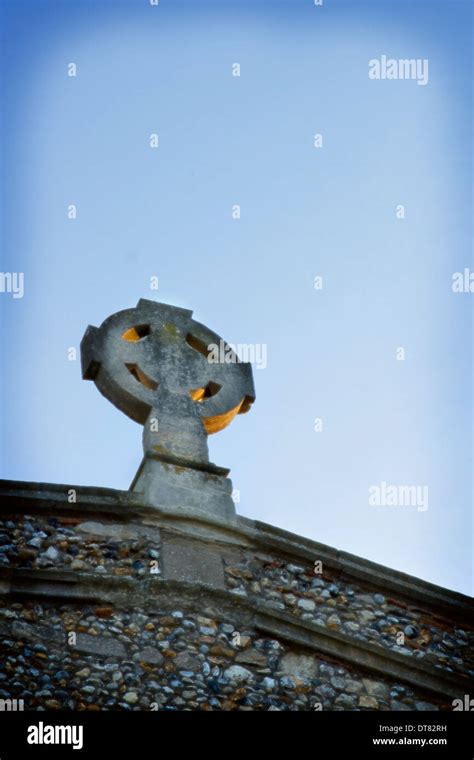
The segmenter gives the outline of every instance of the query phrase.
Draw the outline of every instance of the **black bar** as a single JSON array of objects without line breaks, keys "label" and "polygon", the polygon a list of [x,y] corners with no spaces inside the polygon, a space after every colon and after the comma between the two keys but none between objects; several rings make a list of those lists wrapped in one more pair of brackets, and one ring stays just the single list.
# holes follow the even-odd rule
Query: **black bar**
[{"label": "black bar", "polygon": [[[107,751],[106,758],[127,757],[138,760],[149,755],[151,760],[164,755],[180,757],[184,751],[222,758],[238,753],[243,759],[258,752],[267,760],[274,751],[277,758],[290,748],[293,755],[304,755],[312,759],[338,757],[344,752],[363,758],[367,757],[448,758],[452,760],[471,760],[474,756],[474,730],[473,715],[469,712],[280,712],[276,711],[262,712],[62,712],[31,711],[0,713],[0,760],[14,760],[25,757],[95,757],[98,751]],[[56,733],[55,726],[70,727],[64,732],[64,737],[77,745],[77,754],[72,744],[46,743],[50,738],[61,740],[62,732]],[[27,738],[44,740],[42,744],[29,743]]]}]

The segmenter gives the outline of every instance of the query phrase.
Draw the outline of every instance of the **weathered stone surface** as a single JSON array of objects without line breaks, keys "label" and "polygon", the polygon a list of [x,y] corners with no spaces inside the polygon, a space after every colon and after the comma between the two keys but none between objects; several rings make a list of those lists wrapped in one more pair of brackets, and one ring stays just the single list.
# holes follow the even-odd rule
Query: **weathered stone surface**
[{"label": "weathered stone surface", "polygon": [[235,658],[236,662],[245,665],[253,665],[257,667],[262,667],[266,666],[267,662],[267,657],[264,653],[259,651],[255,649],[249,649],[238,653]]},{"label": "weathered stone surface", "polygon": [[52,645],[59,645],[63,643],[66,638],[52,628],[46,626],[38,625],[33,626],[19,621],[14,621],[11,629],[13,637],[22,638],[30,641],[47,642]]},{"label": "weathered stone surface", "polygon": [[314,601],[309,599],[300,599],[298,602],[298,607],[303,610],[311,612],[315,610],[316,605]]},{"label": "weathered stone surface", "polygon": [[130,489],[136,492],[142,494],[145,501],[158,507],[162,510],[185,515],[200,515],[206,517],[214,517],[230,522],[235,521],[235,505],[231,497],[232,491],[232,483],[230,479],[221,474],[205,472],[178,464],[174,464],[162,461],[157,457],[150,455],[144,458]]},{"label": "weathered stone surface", "polygon": [[198,658],[197,655],[186,652],[180,652],[176,657],[174,661],[175,668],[179,670],[190,671],[196,671],[200,670],[201,666],[201,662]]},{"label": "weathered stone surface", "polygon": [[250,681],[254,678],[252,672],[238,665],[233,665],[225,670],[224,675],[232,685],[236,686]]},{"label": "weathered stone surface", "polygon": [[353,710],[356,705],[356,698],[352,695],[345,694],[341,694],[336,698],[334,702],[335,706],[341,708],[345,710]]},{"label": "weathered stone surface", "polygon": [[366,695],[360,695],[358,702],[359,707],[365,708],[373,710],[379,710],[379,704],[376,698],[372,696]]},{"label": "weathered stone surface", "polygon": [[306,678],[311,679],[317,676],[318,667],[316,659],[313,657],[305,655],[297,654],[291,652],[286,654],[281,658],[280,667],[282,673],[299,678]]},{"label": "weathered stone surface", "polygon": [[150,664],[155,664],[155,665],[163,663],[164,659],[163,655],[156,649],[150,647],[146,647],[137,653],[137,661],[144,662]]},{"label": "weathered stone surface", "polygon": [[126,654],[126,649],[122,642],[113,639],[96,637],[82,633],[78,633],[76,637],[76,643],[72,648],[76,651],[101,657],[124,657]]},{"label": "weathered stone surface", "polygon": [[345,687],[346,692],[352,694],[352,693],[357,694],[361,692],[363,688],[363,684],[357,681],[353,680],[347,680]]},{"label": "weathered stone surface", "polygon": [[162,548],[163,574],[165,579],[170,579],[200,583],[219,588],[225,588],[223,562],[219,553],[202,545],[198,545],[192,542],[165,541],[164,540]]},{"label": "weathered stone surface", "polygon": [[406,704],[397,700],[391,700],[390,703],[390,710],[393,711],[412,711],[413,709],[414,708]]},{"label": "weathered stone surface", "polygon": [[386,698],[389,696],[388,688],[383,682],[376,681],[369,679],[363,678],[362,682],[368,694],[372,696]]},{"label": "weathered stone surface", "polygon": [[[110,522],[85,521],[78,524],[76,530],[90,535],[110,538],[130,540],[138,537],[143,533],[143,529],[141,529],[137,526],[124,525]],[[159,533],[156,531],[157,538],[159,538]]]},{"label": "weathered stone surface", "polygon": [[228,646],[227,646],[222,642],[218,642],[212,645],[209,650],[210,654],[214,656],[221,657],[234,658],[236,654],[235,650]]}]

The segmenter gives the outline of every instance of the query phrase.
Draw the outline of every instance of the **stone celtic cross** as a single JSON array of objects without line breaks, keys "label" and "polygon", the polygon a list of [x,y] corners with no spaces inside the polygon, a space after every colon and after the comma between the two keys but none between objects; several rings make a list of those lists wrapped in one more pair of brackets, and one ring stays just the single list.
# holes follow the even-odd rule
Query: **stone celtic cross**
[{"label": "stone celtic cross", "polygon": [[[255,398],[251,365],[240,361],[230,347],[215,333],[193,319],[191,311],[162,303],[141,299],[136,307],[115,313],[107,318],[99,328],[88,326],[81,343],[82,377],[94,381],[99,391],[117,407],[135,421],[144,425],[143,441],[144,460],[132,486],[133,490],[142,490],[156,501],[166,498],[162,487],[166,480],[169,487],[169,466],[173,464],[175,474],[185,469],[191,479],[196,477],[195,471],[204,471],[216,477],[225,476],[228,471],[211,464],[208,457],[207,436],[223,429],[239,414],[248,411]],[[214,346],[225,346],[225,361],[215,360]]]}]

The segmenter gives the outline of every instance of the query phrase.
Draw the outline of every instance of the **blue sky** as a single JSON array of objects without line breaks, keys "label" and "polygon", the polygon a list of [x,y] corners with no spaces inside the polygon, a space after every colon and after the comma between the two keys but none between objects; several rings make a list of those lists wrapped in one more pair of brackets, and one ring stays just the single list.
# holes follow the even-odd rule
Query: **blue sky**
[{"label": "blue sky", "polygon": [[[81,379],[80,361],[68,361],[68,347],[78,347],[85,328],[145,297],[193,309],[195,317],[233,343],[266,343],[269,366],[254,371],[257,399],[252,411],[209,440],[211,461],[230,468],[234,485],[240,492],[239,512],[465,593],[472,591],[472,294],[451,292],[452,273],[472,266],[471,237],[471,9],[468,1],[346,2],[325,0],[321,8],[310,0],[234,2],[149,1],[2,0],[2,272],[24,272],[24,298],[0,292],[3,414],[1,476],[14,479],[128,488],[141,459],[141,430]],[[429,59],[429,81],[425,87],[412,80],[369,80],[368,60],[381,57]],[[429,487],[429,508],[368,505],[368,488],[381,483]],[[150,133],[159,134],[159,149],[149,148]],[[68,205],[77,205],[77,219],[67,219]],[[312,146],[315,133],[323,134],[323,148]],[[241,206],[241,219],[232,219],[232,204]],[[149,290],[152,276],[159,277],[159,292]],[[314,290],[314,277],[323,276],[323,290]],[[66,76],[71,61],[77,65],[77,77]],[[241,64],[240,78],[232,76],[232,64]],[[396,218],[397,205],[405,206],[405,219]],[[315,417],[323,420],[322,432],[314,432]],[[395,358],[398,347],[405,348],[405,361]]]}]

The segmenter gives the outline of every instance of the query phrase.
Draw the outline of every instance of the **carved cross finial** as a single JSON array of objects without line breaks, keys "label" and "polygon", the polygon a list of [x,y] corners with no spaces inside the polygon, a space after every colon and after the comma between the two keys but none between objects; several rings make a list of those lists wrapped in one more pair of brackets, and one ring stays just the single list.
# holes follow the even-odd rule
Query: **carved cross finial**
[{"label": "carved cross finial", "polygon": [[[145,456],[153,456],[165,461],[180,461],[191,466],[208,464],[207,436],[226,427],[236,415],[248,411],[255,398],[251,364],[241,362],[229,346],[215,333],[192,319],[192,311],[165,304],[141,299],[136,307],[115,313],[107,318],[99,328],[88,326],[81,343],[82,372],[84,379],[93,380],[100,392],[129,417],[144,425],[143,441]],[[214,362],[209,346],[226,346],[226,362]]]}]

